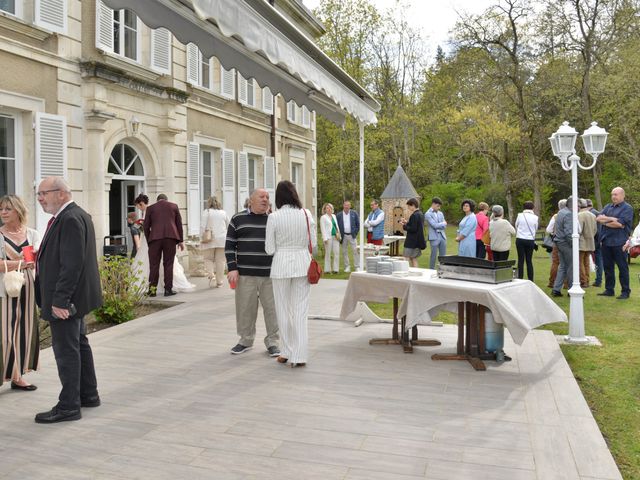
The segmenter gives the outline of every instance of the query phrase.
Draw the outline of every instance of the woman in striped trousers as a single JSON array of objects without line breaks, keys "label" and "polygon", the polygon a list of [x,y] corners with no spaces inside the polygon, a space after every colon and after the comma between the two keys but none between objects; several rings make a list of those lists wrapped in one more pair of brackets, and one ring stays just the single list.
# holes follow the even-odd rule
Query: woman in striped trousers
[{"label": "woman in striped trousers", "polygon": [[281,340],[281,354],[276,361],[280,363],[288,363],[293,367],[305,366],[308,359],[308,335],[307,320],[310,285],[307,279],[307,273],[311,258],[309,250],[309,237],[314,248],[318,245],[315,233],[315,223],[310,212],[303,208],[294,185],[289,181],[284,180],[277,185],[275,200],[277,210],[269,216],[266,227],[265,250],[268,255],[274,255],[270,275],[272,279],[276,311]]}]

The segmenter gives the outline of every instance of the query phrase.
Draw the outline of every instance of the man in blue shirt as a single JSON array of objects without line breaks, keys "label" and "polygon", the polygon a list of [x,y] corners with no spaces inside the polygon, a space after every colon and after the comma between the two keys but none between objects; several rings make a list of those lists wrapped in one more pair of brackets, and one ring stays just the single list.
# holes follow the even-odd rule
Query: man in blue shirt
[{"label": "man in blue shirt", "polygon": [[619,278],[622,290],[617,299],[628,299],[630,294],[629,270],[627,262],[627,255],[622,249],[632,231],[633,213],[632,207],[624,201],[626,192],[620,187],[615,187],[611,193],[612,203],[606,205],[596,220],[602,227],[600,238],[605,278],[605,290],[597,295],[604,296],[614,296],[615,280],[615,264],[619,271]]}]

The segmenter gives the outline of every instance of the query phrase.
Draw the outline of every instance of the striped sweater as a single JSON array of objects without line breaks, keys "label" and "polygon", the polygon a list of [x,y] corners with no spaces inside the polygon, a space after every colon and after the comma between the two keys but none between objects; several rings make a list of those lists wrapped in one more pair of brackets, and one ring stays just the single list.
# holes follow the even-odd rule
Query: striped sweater
[{"label": "striped sweater", "polygon": [[240,275],[269,277],[273,257],[265,253],[265,236],[268,214],[256,214],[243,210],[233,216],[228,226],[225,247],[225,255],[229,271],[238,270]]}]

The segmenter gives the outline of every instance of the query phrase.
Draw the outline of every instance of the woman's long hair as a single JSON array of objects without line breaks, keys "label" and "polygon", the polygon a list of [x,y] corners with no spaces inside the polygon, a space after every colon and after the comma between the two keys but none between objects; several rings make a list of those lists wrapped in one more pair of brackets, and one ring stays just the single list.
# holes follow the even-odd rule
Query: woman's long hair
[{"label": "woman's long hair", "polygon": [[213,209],[220,210],[221,206],[218,200],[215,196],[210,196],[207,201],[207,209]]},{"label": "woman's long hair", "polygon": [[287,180],[283,180],[278,183],[275,194],[276,206],[279,210],[284,205],[289,205],[295,208],[301,209],[302,205],[295,187],[293,183]]}]

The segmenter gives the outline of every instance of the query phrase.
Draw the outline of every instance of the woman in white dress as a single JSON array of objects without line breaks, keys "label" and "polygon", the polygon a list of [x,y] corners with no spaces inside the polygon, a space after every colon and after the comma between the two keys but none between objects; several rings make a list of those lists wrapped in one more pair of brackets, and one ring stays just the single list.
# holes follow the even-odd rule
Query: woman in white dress
[{"label": "woman in white dress", "polygon": [[307,209],[303,209],[294,185],[290,181],[284,180],[279,183],[276,190],[275,201],[278,210],[269,215],[266,227],[265,250],[268,255],[274,255],[270,275],[272,281],[276,312],[281,342],[281,355],[276,359],[280,363],[288,363],[293,367],[301,367],[306,365],[308,357],[308,334],[307,321],[310,286],[307,277],[307,273],[311,259],[309,248],[310,239],[314,249],[317,244],[314,218]]},{"label": "woman in white dress", "polygon": [[[223,285],[224,272],[226,260],[224,251],[229,218],[226,212],[222,208],[216,197],[212,196],[207,201],[207,207],[202,214],[200,226],[200,235],[201,241],[200,246],[204,259],[205,268],[209,282],[210,288],[215,278],[217,289]],[[206,230],[212,233],[210,242],[203,242]]]},{"label": "woman in white dress", "polygon": [[[150,271],[150,266],[148,252],[148,245],[142,229],[140,235],[140,246],[134,258],[133,266],[135,274],[139,281],[143,285],[147,285]],[[179,261],[176,259],[173,264],[173,290],[180,292],[187,292],[194,291],[196,286],[188,281],[183,268]],[[135,205],[142,213],[142,220],[149,202],[149,197],[141,193],[134,201]],[[159,284],[163,284],[163,273],[161,268],[160,271]]]},{"label": "woman in white dress", "polygon": [[[328,272],[339,273],[340,234],[338,229],[336,216],[334,214],[334,206],[330,203],[325,203],[322,210],[323,214],[320,220],[320,228],[324,246],[325,259],[324,262],[324,272]],[[333,262],[330,260],[333,255]]]}]

